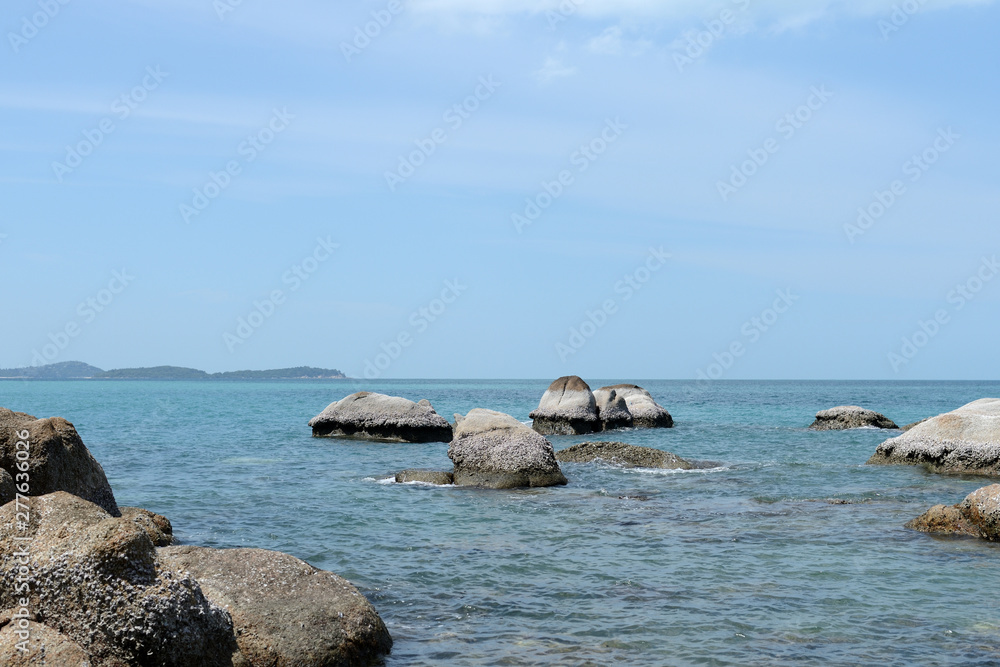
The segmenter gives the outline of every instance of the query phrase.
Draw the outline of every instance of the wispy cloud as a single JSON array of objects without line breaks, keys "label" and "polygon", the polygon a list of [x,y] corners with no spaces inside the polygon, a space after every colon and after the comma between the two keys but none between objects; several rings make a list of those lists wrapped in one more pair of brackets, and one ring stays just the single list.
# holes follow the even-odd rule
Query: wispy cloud
[{"label": "wispy cloud", "polygon": [[564,65],[561,60],[549,56],[542,67],[534,72],[535,77],[542,83],[546,83],[556,78],[568,77],[574,75],[577,71],[575,67]]},{"label": "wispy cloud", "polygon": [[622,28],[618,26],[613,26],[606,29],[598,36],[590,40],[587,45],[587,49],[593,53],[605,55],[638,55],[644,52],[652,46],[652,42],[644,39],[631,40],[625,37]]},{"label": "wispy cloud", "polygon": [[[837,0],[752,0],[752,11],[779,25],[792,26],[811,21],[838,16],[878,15],[891,10],[891,3],[884,0],[857,0],[847,3]],[[580,16],[599,18],[638,19],[661,18],[675,20],[700,19],[713,11],[703,0],[676,0],[669,2],[662,0],[588,0],[577,5]],[[410,0],[410,5],[416,11],[427,14],[453,15],[458,14],[501,15],[536,14],[558,10],[561,0]],[[995,0],[924,0],[921,4],[925,10],[974,5],[991,4]]]}]

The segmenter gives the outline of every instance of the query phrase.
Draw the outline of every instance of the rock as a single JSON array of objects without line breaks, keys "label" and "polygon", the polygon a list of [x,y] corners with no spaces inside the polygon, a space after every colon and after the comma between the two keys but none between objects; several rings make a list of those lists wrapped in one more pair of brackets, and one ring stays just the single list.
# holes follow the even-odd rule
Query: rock
[{"label": "rock", "polygon": [[910,430],[916,426],[922,424],[931,418],[926,418],[900,427],[900,431],[901,430],[905,432]]},{"label": "rock", "polygon": [[633,426],[633,418],[624,397],[619,395],[615,389],[602,388],[593,392],[598,410],[598,414],[603,430],[611,430],[621,428],[627,428]]},{"label": "rock", "polygon": [[0,621],[0,665],[7,667],[35,667],[43,665],[47,667],[93,667],[87,653],[72,639],[49,627],[34,620],[29,620],[25,631],[30,633],[27,642],[28,653],[24,653],[17,648],[18,643],[24,641],[17,633],[19,619],[11,619],[8,612],[6,620]]},{"label": "rock", "polygon": [[437,414],[426,399],[419,404],[403,398],[368,392],[358,392],[331,404],[321,413],[309,421],[314,437],[328,437],[343,436],[354,438],[415,443],[436,442],[448,442],[452,437],[452,428],[444,418]]},{"label": "rock", "polygon": [[1000,541],[1000,484],[995,484],[977,490],[968,495],[962,502],[954,506],[936,505],[924,514],[908,523],[906,527],[925,532],[949,534],[962,534],[974,536],[991,541]]},{"label": "rock", "polygon": [[227,608],[232,617],[239,648],[250,664],[283,667],[312,667],[366,664],[391,650],[392,640],[384,624],[369,601],[348,582],[332,573],[315,568],[305,562],[286,554],[258,549],[214,549],[191,546],[174,546],[157,549],[159,556],[170,568],[188,573],[198,581],[206,597],[215,604]]},{"label": "rock", "polygon": [[[113,516],[119,516],[120,512],[103,469],[83,443],[73,424],[62,418],[37,419],[33,416],[0,408],[0,466],[16,479],[18,460],[19,442],[27,442],[29,455],[27,471],[30,479],[30,496],[39,496],[59,491],[64,491],[96,504]],[[19,437],[26,431],[28,438],[23,440]]]},{"label": "rock", "polygon": [[4,469],[0,467],[0,506],[15,499],[16,491],[14,480],[8,472]]},{"label": "rock", "polygon": [[856,406],[840,406],[818,412],[814,422],[809,428],[813,430],[841,430],[870,427],[885,429],[898,429],[897,425],[882,414]]},{"label": "rock", "polygon": [[[19,608],[19,568],[24,564],[29,591],[27,608],[50,627],[62,633],[84,650],[94,665],[216,666],[242,664],[228,612],[208,602],[197,582],[163,565],[145,531],[133,520],[113,517],[97,505],[62,491],[30,499],[30,521],[22,532],[15,521],[16,502],[0,507],[0,609]],[[27,565],[14,553],[27,551]],[[31,541],[14,539],[26,535]]]},{"label": "rock", "polygon": [[666,409],[656,403],[648,391],[634,384],[621,384],[599,388],[599,391],[614,390],[617,395],[624,398],[628,409],[632,416],[634,426],[644,428],[671,428],[674,424],[672,417]]},{"label": "rock", "polygon": [[951,412],[928,419],[899,436],[887,440],[879,445],[874,455],[868,460],[868,464],[901,464],[924,465],[933,472],[964,474],[1000,475],[1000,399],[984,398],[967,404]]},{"label": "rock", "polygon": [[461,486],[478,486],[498,489],[524,487],[540,487],[566,484],[567,480],[560,470],[551,445],[546,438],[509,415],[485,409],[473,409],[456,424],[454,438],[447,453],[454,463],[454,484]]},{"label": "rock", "polygon": [[568,435],[592,433],[601,430],[601,422],[599,418],[595,398],[588,385],[579,376],[564,376],[554,381],[543,395],[537,408],[528,415],[533,421],[532,428],[540,434],[564,434]]},{"label": "rock", "polygon": [[172,526],[169,520],[163,516],[144,509],[131,507],[121,507],[122,517],[133,521],[143,528],[155,546],[168,546],[173,542]]},{"label": "rock", "polygon": [[575,462],[579,463],[600,460],[632,468],[693,469],[695,465],[671,453],[652,448],[636,446],[618,442],[585,442],[557,452],[556,457],[559,462]]},{"label": "rock", "polygon": [[419,482],[436,485],[453,485],[454,477],[451,472],[419,470],[405,470],[395,475],[395,482],[400,483]]}]

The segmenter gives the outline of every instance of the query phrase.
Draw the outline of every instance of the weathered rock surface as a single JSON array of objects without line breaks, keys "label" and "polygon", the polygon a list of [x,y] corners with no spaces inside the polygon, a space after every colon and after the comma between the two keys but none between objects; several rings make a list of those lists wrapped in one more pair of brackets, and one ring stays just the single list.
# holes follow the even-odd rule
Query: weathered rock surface
[{"label": "weathered rock surface", "polygon": [[83,649],[70,638],[49,627],[34,620],[29,620],[26,632],[30,633],[26,645],[27,653],[18,650],[18,643],[24,640],[16,634],[18,619],[10,620],[8,612],[8,619],[0,622],[0,666],[9,667],[95,667]]},{"label": "weathered rock surface", "polygon": [[483,409],[474,409],[463,418],[457,418],[454,438],[450,444],[448,454],[454,464],[454,484],[462,486],[477,486],[493,488],[539,487],[566,484],[567,480],[560,469],[552,447],[546,438],[507,414]]},{"label": "weathered rock surface", "polygon": [[906,432],[919,425],[929,420],[931,418],[926,418],[916,422],[910,423],[900,427],[900,430]]},{"label": "weathered rock surface", "polygon": [[453,484],[454,478],[453,474],[449,472],[439,471],[417,470],[405,470],[395,475],[395,481],[399,483],[420,482],[428,484],[441,485],[449,485]]},{"label": "weathered rock surface", "polygon": [[602,427],[594,395],[587,383],[577,376],[567,376],[556,379],[543,394],[538,407],[528,415],[533,421],[532,428],[543,435],[552,434],[584,434],[600,431]]},{"label": "weathered rock surface", "polygon": [[15,499],[16,489],[14,480],[6,470],[0,468],[0,506]]},{"label": "weathered rock surface", "polygon": [[607,391],[614,390],[618,396],[624,398],[626,405],[632,417],[634,426],[640,428],[672,428],[674,424],[672,417],[668,411],[654,401],[650,393],[643,388],[633,384],[619,384],[600,388],[599,391]]},{"label": "weathered rock surface", "polygon": [[[18,578],[26,579],[29,585],[29,609],[50,627],[79,645],[96,667],[128,665],[189,666],[241,664],[229,614],[207,600],[197,582],[162,565],[146,532],[132,520],[113,517],[97,505],[62,491],[30,499],[30,521],[22,531],[15,520],[16,502],[0,507],[0,609],[19,608]],[[13,539],[23,536],[31,537],[30,542]],[[14,555],[27,550],[28,556]]]},{"label": "weathered rock surface", "polygon": [[122,518],[131,520],[143,528],[155,546],[169,546],[173,541],[172,525],[166,517],[141,508],[127,507],[120,507]]},{"label": "weathered rock surface", "polygon": [[681,458],[671,453],[651,448],[631,445],[619,442],[585,442],[570,447],[556,453],[557,460],[561,462],[575,462],[579,463],[600,460],[628,467],[675,469],[691,469],[695,467],[692,463]]},{"label": "weathered rock surface", "polygon": [[1000,475],[1000,399],[986,398],[971,402],[953,411],[928,419],[899,436],[887,440],[879,445],[874,455],[868,460],[868,464],[901,464],[924,465],[933,472],[967,474]]},{"label": "weathered rock surface", "polygon": [[933,533],[969,535],[992,541],[1000,541],[1000,484],[995,484],[977,490],[970,494],[961,502],[953,506],[936,505],[919,517],[906,524],[906,528]]},{"label": "weathered rock surface", "polygon": [[[18,442],[27,442],[29,454],[30,495],[39,496],[59,491],[64,491],[96,504],[113,516],[120,515],[114,496],[103,469],[84,444],[72,423],[59,417],[39,419],[27,414],[0,408],[0,466],[16,479]],[[23,440],[18,436],[26,431],[28,436],[27,440]]]},{"label": "weathered rock surface", "polygon": [[314,437],[344,437],[415,443],[436,442],[448,442],[452,437],[452,429],[448,422],[438,414],[426,399],[416,403],[407,399],[368,392],[358,392],[331,404],[318,415],[309,421]]},{"label": "weathered rock surface", "polygon": [[332,573],[317,569],[305,562],[286,554],[258,549],[214,549],[190,546],[174,546],[157,549],[159,556],[171,569],[188,573],[198,581],[206,597],[215,604],[225,608],[231,614],[240,650],[252,666],[283,667],[321,667],[347,665],[364,665],[391,650],[392,642],[386,627],[369,601],[348,582]]},{"label": "weathered rock surface", "polygon": [[813,423],[809,428],[813,430],[843,430],[870,427],[885,429],[898,429],[897,425],[882,414],[856,406],[839,406],[818,412]]},{"label": "weathered rock surface", "polygon": [[627,406],[624,396],[619,395],[615,389],[602,388],[593,392],[598,410],[598,414],[603,430],[610,430],[629,427],[633,426],[633,417]]}]

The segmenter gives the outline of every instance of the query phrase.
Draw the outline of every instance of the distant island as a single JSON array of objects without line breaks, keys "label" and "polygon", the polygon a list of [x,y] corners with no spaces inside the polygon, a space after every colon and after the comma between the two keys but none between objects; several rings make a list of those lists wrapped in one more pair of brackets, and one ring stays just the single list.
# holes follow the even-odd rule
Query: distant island
[{"label": "distant island", "polygon": [[292,380],[347,379],[340,370],[306,367],[253,371],[249,370],[211,373],[196,369],[172,366],[162,366],[147,368],[138,368],[116,369],[106,371],[82,362],[70,361],[41,366],[10,369],[0,369],[0,379],[57,380],[255,380]]}]

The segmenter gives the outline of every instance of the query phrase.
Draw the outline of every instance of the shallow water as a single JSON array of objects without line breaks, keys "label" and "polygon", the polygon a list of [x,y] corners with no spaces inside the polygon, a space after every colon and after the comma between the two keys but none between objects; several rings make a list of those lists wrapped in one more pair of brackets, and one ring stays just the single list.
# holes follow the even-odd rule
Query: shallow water
[{"label": "shallow water", "polygon": [[[42,416],[60,415],[72,421],[107,473],[120,504],[141,506],[169,516],[181,541],[219,547],[253,546],[285,551],[349,578],[374,602],[396,642],[386,665],[791,665],[795,664],[1000,665],[1000,544],[924,535],[901,527],[933,504],[956,502],[993,479],[931,475],[916,467],[868,467],[863,464],[888,433],[872,429],[816,433],[805,430],[817,409],[852,403],[880,411],[902,425],[986,396],[1000,396],[1000,383],[760,382],[642,382],[678,422],[673,430],[623,430],[603,437],[662,449],[715,466],[692,471],[625,470],[599,464],[563,464],[570,486],[536,490],[492,491],[383,482],[394,472],[409,467],[448,469],[447,444],[382,444],[311,438],[306,422],[331,402],[361,388],[430,401],[443,416],[477,407],[498,409],[526,421],[548,381],[498,381],[262,382],[0,382],[0,405]],[[557,450],[589,438],[551,436]]]}]

